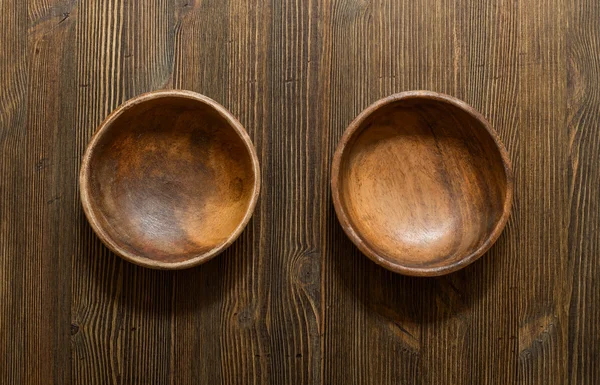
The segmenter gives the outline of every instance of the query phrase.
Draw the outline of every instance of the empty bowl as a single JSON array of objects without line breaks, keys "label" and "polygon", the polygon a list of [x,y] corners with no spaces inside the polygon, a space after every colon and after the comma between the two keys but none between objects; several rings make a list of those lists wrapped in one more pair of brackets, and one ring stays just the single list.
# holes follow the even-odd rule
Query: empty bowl
[{"label": "empty bowl", "polygon": [[513,177],[507,152],[497,135],[480,113],[456,98],[428,91],[411,91],[393,95],[378,101],[363,111],[350,125],[344,134],[335,153],[332,169],[332,196],[337,215],[345,232],[361,251],[378,264],[392,271],[408,275],[423,276],[437,276],[455,271],[473,262],[489,249],[503,230],[511,209],[513,190]]},{"label": "empty bowl", "polygon": [[250,138],[240,123],[222,106],[205,96],[188,91],[169,90],[148,93],[129,100],[108,116],[95,133],[85,153],[80,174],[80,191],[84,211],[93,229],[107,246],[125,259],[142,266],[161,269],[179,269],[194,266],[209,260],[230,245],[240,234],[251,217],[259,195],[260,181],[258,160]]}]

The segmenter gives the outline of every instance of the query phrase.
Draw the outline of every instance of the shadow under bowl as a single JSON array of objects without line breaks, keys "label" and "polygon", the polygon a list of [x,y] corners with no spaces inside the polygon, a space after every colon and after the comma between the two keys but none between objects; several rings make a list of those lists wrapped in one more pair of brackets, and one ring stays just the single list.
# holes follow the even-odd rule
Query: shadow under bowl
[{"label": "shadow under bowl", "polygon": [[209,260],[230,245],[240,234],[251,217],[259,195],[260,181],[258,160],[251,140],[242,126],[226,109],[208,97],[181,89],[148,93],[129,100],[108,116],[98,129],[87,148],[80,172],[80,188],[83,207],[91,226],[106,245],[125,259],[142,266],[160,269],[178,269],[191,267]]},{"label": "shadow under bowl", "polygon": [[438,276],[455,271],[473,262],[489,249],[503,230],[511,210],[513,190],[513,180],[510,162],[506,151],[497,135],[486,120],[474,109],[456,98],[428,91],[411,91],[393,95],[378,101],[363,111],[350,125],[344,134],[335,153],[332,170],[332,194],[337,216],[345,232],[361,251],[375,262],[392,271],[413,276]]}]

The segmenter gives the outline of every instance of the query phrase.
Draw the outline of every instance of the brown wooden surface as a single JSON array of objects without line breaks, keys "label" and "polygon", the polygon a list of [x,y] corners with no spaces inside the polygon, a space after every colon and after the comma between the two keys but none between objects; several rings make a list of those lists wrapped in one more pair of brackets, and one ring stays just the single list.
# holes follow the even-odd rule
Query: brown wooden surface
[{"label": "brown wooden surface", "polygon": [[[0,382],[8,384],[200,384],[600,384],[600,121],[600,4],[595,0],[501,1],[405,0],[297,0],[262,2],[239,0],[153,0],[145,1],[1,0],[0,15]],[[333,152],[346,126],[363,108],[381,97],[409,89],[428,89],[462,98],[488,118],[508,148],[515,171],[514,212],[497,244],[475,264],[450,276],[433,279],[407,278],[384,270],[359,253],[340,228],[331,203],[329,177]],[[203,93],[227,107],[247,129],[256,146],[263,178],[261,198],[247,229],[225,254],[195,269],[175,272],[148,270],[123,261],[104,247],[86,222],[78,196],[77,175],[83,152],[95,128],[110,111],[132,96],[158,88],[183,88]]]}]

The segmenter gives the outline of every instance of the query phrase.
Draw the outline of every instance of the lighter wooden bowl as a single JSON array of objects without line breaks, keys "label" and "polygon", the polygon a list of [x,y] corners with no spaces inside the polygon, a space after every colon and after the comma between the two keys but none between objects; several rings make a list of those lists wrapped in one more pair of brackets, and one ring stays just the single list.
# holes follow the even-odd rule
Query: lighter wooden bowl
[{"label": "lighter wooden bowl", "polygon": [[506,150],[495,132],[480,114],[462,101],[449,96],[427,91],[412,91],[392,95],[376,102],[361,113],[350,125],[344,134],[335,153],[332,169],[332,196],[337,215],[345,232],[361,251],[378,264],[395,272],[417,276],[437,276],[455,271],[473,262],[489,249],[499,236],[506,224],[512,206],[513,180],[510,162]]},{"label": "lighter wooden bowl", "polygon": [[181,269],[200,264],[212,258],[231,244],[240,234],[251,217],[259,195],[260,177],[258,160],[251,140],[242,126],[225,108],[207,97],[193,92],[178,90],[150,92],[127,101],[106,118],[91,140],[84,156],[80,174],[80,191],[84,211],[93,229],[107,246],[125,259],[142,266],[161,269]]}]

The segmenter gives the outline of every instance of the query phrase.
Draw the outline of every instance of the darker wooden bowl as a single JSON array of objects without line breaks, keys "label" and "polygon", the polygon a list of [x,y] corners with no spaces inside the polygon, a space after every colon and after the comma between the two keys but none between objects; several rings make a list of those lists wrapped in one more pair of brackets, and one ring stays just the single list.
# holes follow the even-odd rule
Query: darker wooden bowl
[{"label": "darker wooden bowl", "polygon": [[496,133],[479,113],[463,102],[450,96],[424,91],[413,91],[393,95],[378,101],[362,112],[350,125],[344,134],[334,156],[332,172],[332,194],[337,215],[345,232],[361,251],[377,263],[395,272],[418,276],[437,276],[455,271],[473,262],[491,247],[505,227],[512,205],[513,179],[510,162],[506,151]]},{"label": "darker wooden bowl", "polygon": [[251,216],[258,198],[260,186],[259,164],[252,142],[243,127],[225,108],[205,96],[188,91],[170,90],[144,94],[128,101],[117,109],[101,124],[86,150],[80,173],[80,187],[82,204],[90,224],[103,242],[116,253],[134,263],[147,267],[163,269],[179,269],[194,266],[209,260],[230,245],[241,233]]}]

